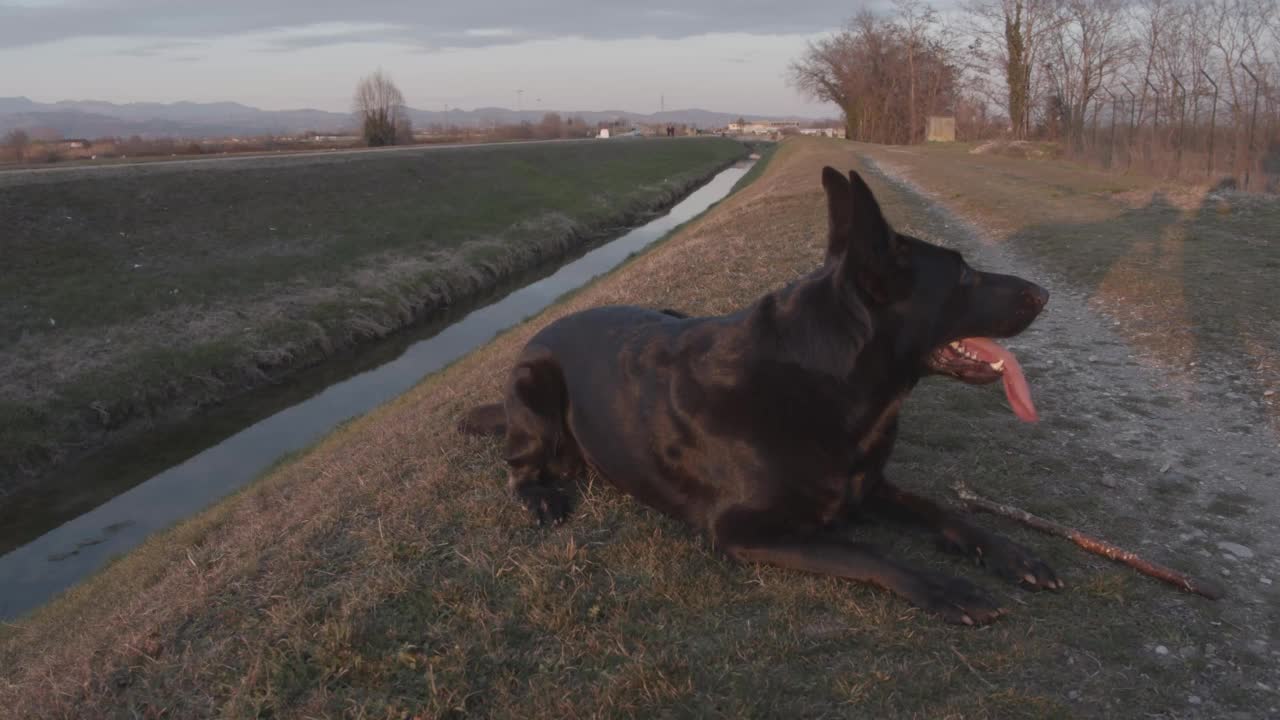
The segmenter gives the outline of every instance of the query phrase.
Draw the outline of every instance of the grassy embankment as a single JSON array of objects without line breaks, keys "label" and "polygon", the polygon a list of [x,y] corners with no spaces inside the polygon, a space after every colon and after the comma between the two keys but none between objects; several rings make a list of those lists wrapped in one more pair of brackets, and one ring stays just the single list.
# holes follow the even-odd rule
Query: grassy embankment
[{"label": "grassy embankment", "polygon": [[743,145],[720,139],[479,147],[327,157],[319,156],[0,178],[0,258],[0,496],[50,464],[143,428],[156,419],[175,419],[316,362],[344,348],[390,333],[530,267],[662,208],[744,152]]},{"label": "grassy embankment", "polygon": [[[464,408],[496,398],[511,360],[532,333],[562,314],[613,301],[668,306],[708,314],[733,310],[819,264],[826,221],[818,174],[821,165],[857,166],[856,145],[799,139],[785,144],[758,180],[659,246],[450,367],[204,514],[154,539],[46,608],[0,631],[0,704],[21,716],[128,714],[387,717],[472,715],[497,717],[688,716],[761,717],[1142,717],[1187,711],[1189,691],[1229,707],[1256,707],[1247,687],[1202,688],[1202,672],[1222,659],[1243,667],[1257,659],[1222,648],[1221,606],[1184,596],[1051,540],[1004,526],[1012,536],[1038,547],[1069,584],[1064,593],[1029,595],[934,552],[930,540],[890,526],[867,525],[856,532],[911,562],[968,576],[1004,599],[1013,612],[988,629],[948,627],[877,590],[834,580],[729,563],[704,540],[598,483],[583,485],[573,519],[558,530],[538,530],[507,496],[497,442],[458,437],[452,425]],[[1088,488],[1058,481],[1064,471],[1092,478],[1112,460],[1064,441],[1050,426],[1019,426],[992,391],[935,380],[913,395],[892,473],[905,485],[939,496],[954,477],[970,477],[985,490],[1125,543],[1143,534],[1143,523],[1114,517]],[[871,178],[890,218],[925,236],[946,237],[920,201]],[[1032,378],[1069,413],[1070,379]],[[1157,644],[1173,649],[1168,657],[1150,651]]]}]

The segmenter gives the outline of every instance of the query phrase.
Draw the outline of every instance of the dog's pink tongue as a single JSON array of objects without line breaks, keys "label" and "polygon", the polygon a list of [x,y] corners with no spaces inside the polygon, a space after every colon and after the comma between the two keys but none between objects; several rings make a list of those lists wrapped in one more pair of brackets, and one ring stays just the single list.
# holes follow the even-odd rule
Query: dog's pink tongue
[{"label": "dog's pink tongue", "polygon": [[1038,415],[1031,398],[1030,390],[1016,357],[1009,351],[987,338],[965,338],[962,343],[985,357],[990,356],[989,363],[1004,359],[1003,382],[1007,398],[1011,408],[1017,417],[1026,422],[1038,422]]}]

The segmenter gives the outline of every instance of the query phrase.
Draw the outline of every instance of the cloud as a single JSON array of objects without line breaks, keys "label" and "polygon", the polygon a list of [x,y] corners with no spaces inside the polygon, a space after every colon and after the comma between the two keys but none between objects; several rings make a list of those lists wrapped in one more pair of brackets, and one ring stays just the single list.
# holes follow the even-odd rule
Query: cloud
[{"label": "cloud", "polygon": [[153,42],[114,51],[114,54],[135,57],[153,57],[163,55],[169,51],[188,49],[200,44],[189,41],[165,41],[163,42]]},{"label": "cloud", "polygon": [[305,26],[287,31],[268,33],[263,39],[268,50],[275,52],[282,52],[335,45],[358,43],[412,43],[413,41],[403,28],[390,25],[335,27],[330,24],[319,26]]},{"label": "cloud", "polygon": [[492,0],[455,3],[434,2],[406,3],[396,0],[294,0],[271,2],[256,0],[102,0],[92,3],[8,3],[0,5],[0,48],[25,46],[83,37],[118,37],[203,39],[268,32],[289,32],[300,27],[338,24],[358,27],[375,17],[385,28],[310,34],[301,33],[277,45],[277,49],[315,47],[332,44],[389,41],[429,47],[480,47],[559,37],[577,37],[600,40],[652,37],[676,39],[716,32],[761,34],[810,33],[840,24],[853,11],[845,0],[826,0],[780,5],[774,0],[740,0],[727,7],[722,0],[651,0],[639,3],[598,0]]},{"label": "cloud", "polygon": [[466,30],[463,34],[468,37],[491,38],[510,38],[518,34],[510,28],[474,28]]},{"label": "cloud", "polygon": [[261,41],[269,52],[281,52],[338,45],[366,43],[389,43],[417,50],[435,51],[446,48],[460,49],[514,44],[540,38],[534,35],[509,28],[471,28],[460,31],[425,31],[404,25],[376,24],[365,25],[336,23],[326,23],[318,25],[308,25],[251,35]]}]

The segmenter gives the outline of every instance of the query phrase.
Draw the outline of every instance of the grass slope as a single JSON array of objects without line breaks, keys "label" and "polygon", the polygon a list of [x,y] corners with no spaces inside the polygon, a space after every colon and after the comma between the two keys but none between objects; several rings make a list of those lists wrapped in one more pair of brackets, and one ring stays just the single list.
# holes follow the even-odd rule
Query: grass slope
[{"label": "grass slope", "polygon": [[[1013,613],[981,630],[946,626],[880,591],[835,580],[729,563],[700,537],[592,480],[584,478],[575,516],[552,532],[531,527],[523,511],[507,497],[497,442],[458,437],[452,426],[463,409],[498,397],[509,363],[529,336],[553,318],[587,307],[620,301],[723,314],[817,266],[823,251],[826,215],[817,175],[822,165],[857,166],[852,144],[804,139],[785,142],[760,178],[668,241],[436,375],[395,402],[345,428],[236,496],[154,540],[34,615],[0,630],[0,704],[17,717],[85,716],[450,717],[1148,717],[1186,714],[1191,691],[1210,699],[1202,676],[1220,664],[1257,669],[1259,659],[1224,646],[1223,607],[1186,597],[1040,536],[1013,529],[1010,534],[1039,548],[1070,585],[1063,594],[1028,595],[935,553],[926,538],[874,524],[857,531],[913,563],[967,575],[1006,600]],[[906,486],[939,495],[951,478],[980,473],[984,490],[1130,542],[1143,528],[1054,476],[1070,469],[1087,476],[1108,461],[1051,429],[1018,426],[993,392],[941,381],[927,383],[913,396],[894,473]],[[871,178],[890,218],[932,238],[938,231],[919,201]],[[1216,687],[1214,711],[1258,707],[1251,678]],[[1069,389],[1049,375],[1041,392],[1069,399]],[[1168,658],[1150,651],[1157,643],[1173,650]]]},{"label": "grass slope", "polygon": [[745,151],[742,145],[723,138],[494,146],[190,166],[134,169],[103,176],[36,176],[25,182],[8,182],[0,196],[0,255],[7,263],[0,284],[0,495],[20,471],[40,468],[65,453],[159,416],[178,416],[318,360],[342,347],[382,336],[551,256],[663,207]]}]

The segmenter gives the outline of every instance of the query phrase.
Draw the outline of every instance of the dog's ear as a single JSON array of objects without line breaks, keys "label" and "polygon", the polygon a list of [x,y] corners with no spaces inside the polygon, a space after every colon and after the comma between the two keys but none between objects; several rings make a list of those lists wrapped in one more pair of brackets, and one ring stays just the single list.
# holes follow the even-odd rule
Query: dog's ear
[{"label": "dog's ear", "polygon": [[866,248],[878,253],[888,251],[892,238],[890,228],[870,188],[857,172],[851,170],[848,175],[853,217],[852,228],[855,236],[860,243],[875,246]]},{"label": "dog's ear", "polygon": [[822,172],[822,182],[827,198],[829,235],[825,264],[836,262],[845,254],[852,231],[853,219],[853,202],[850,184],[844,175],[830,166],[825,166]]},{"label": "dog's ear", "polygon": [[861,257],[863,262],[873,260],[889,251],[893,235],[869,187],[855,171],[850,171],[847,177],[828,165],[822,171],[822,181],[827,199],[829,235],[825,262],[829,264],[840,259],[851,252]]},{"label": "dog's ear", "polygon": [[897,249],[897,236],[885,218],[870,188],[856,171],[849,171],[848,181],[851,218],[848,239],[841,259],[843,276],[852,279],[875,300],[885,302],[893,293],[895,284],[894,272],[899,260]]}]

